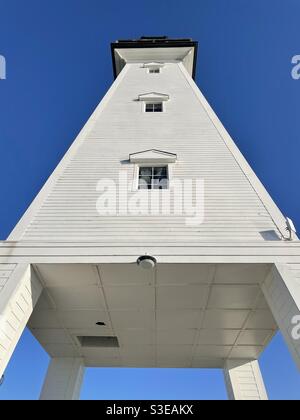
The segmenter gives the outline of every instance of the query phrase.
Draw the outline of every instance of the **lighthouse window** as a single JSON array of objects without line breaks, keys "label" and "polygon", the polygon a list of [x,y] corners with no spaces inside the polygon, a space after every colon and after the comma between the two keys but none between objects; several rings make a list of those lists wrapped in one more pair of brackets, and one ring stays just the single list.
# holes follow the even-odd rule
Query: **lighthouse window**
[{"label": "lighthouse window", "polygon": [[169,167],[165,166],[155,167],[139,167],[139,189],[168,189],[168,168]]},{"label": "lighthouse window", "polygon": [[158,68],[151,68],[153,69],[149,69],[149,73],[152,74],[159,74],[160,73],[160,69]]},{"label": "lighthouse window", "polygon": [[162,102],[156,102],[154,103],[146,103],[145,108],[145,112],[163,112],[163,106]]}]

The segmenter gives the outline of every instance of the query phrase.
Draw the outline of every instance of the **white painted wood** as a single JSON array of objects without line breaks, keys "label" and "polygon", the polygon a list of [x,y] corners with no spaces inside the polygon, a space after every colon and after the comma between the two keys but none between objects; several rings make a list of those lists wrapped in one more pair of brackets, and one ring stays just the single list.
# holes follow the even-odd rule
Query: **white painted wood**
[{"label": "white painted wood", "polygon": [[268,398],[259,366],[258,362],[240,359],[238,360],[228,360],[224,369],[224,374],[229,400],[268,400]]},{"label": "white painted wood", "polygon": [[300,369],[300,291],[300,264],[275,264],[269,274],[262,286],[262,290],[280,330],[288,346],[297,366]]},{"label": "white painted wood", "polygon": [[180,64],[179,65],[182,71],[185,75],[188,81],[217,130],[238,164],[245,174],[269,213],[280,232],[283,237],[285,236],[286,221],[281,212],[274,202],[271,197],[246,160],[217,116],[205,98],[192,78],[187,71],[185,67]]},{"label": "white painted wood", "polygon": [[3,289],[16,267],[16,264],[0,264],[0,293],[2,289]]},{"label": "white painted wood", "polygon": [[80,358],[56,358],[51,360],[41,394],[40,400],[79,400],[80,396],[80,392],[84,374],[84,361]]},{"label": "white painted wood", "polygon": [[44,186],[11,233],[8,238],[9,241],[17,241],[21,239],[25,230],[32,221],[48,195],[52,190],[54,186],[66,168],[71,159],[75,156],[82,143],[85,139],[87,135],[91,130],[97,120],[98,116],[106,106],[115,89],[117,88],[120,82],[126,74],[127,69],[125,69],[111,87],[88,121],[79,134],[74,142],[71,146],[62,160],[46,182]]},{"label": "white painted wood", "polygon": [[171,63],[177,63],[180,61],[182,61],[189,74],[193,75],[193,66],[195,55],[195,47],[161,48],[156,47],[154,48],[148,48],[140,49],[142,48],[115,49],[114,53],[116,65],[117,75],[121,72],[124,67],[125,63],[143,63],[142,67],[146,62],[153,61],[158,61],[164,63],[166,62]]},{"label": "white painted wood", "polygon": [[20,338],[32,313],[42,291],[42,287],[32,268],[29,264],[18,264],[12,271],[6,282],[0,291],[0,377],[1,377]]},{"label": "white painted wood", "polygon": [[[112,246],[130,244],[181,244],[220,241],[226,242],[280,240],[283,217],[265,191],[203,97],[183,64],[166,62],[162,73],[153,78],[144,70],[142,62],[128,64],[95,112],[40,194],[23,220],[8,239],[35,241],[94,241],[106,243]],[[172,170],[172,178],[182,180],[187,178],[204,180],[204,222],[199,226],[192,228],[186,224],[185,217],[168,216],[142,217],[129,215],[110,217],[98,215],[96,204],[100,193],[95,189],[99,180],[106,178],[118,183],[120,171],[128,176],[128,185],[134,185],[134,164],[126,163],[130,154],[149,149],[166,150],[179,156]],[[145,92],[163,92],[170,98],[166,105],[165,112],[154,116],[143,112],[137,98]],[[128,198],[132,197],[135,191],[129,191]]]},{"label": "white painted wood", "polygon": [[[32,271],[32,264],[44,287],[43,294],[29,324],[31,330],[53,359],[41,399],[72,399],[78,397],[84,364],[88,366],[224,367],[226,360],[247,359],[242,369],[227,362],[227,375],[238,397],[264,399],[263,386],[256,362],[248,362],[257,359],[275,332],[277,327],[260,288],[273,264],[300,265],[300,242],[296,239],[291,242],[283,241],[285,219],[251,169],[191,78],[192,50],[143,51],[119,51],[127,63],[117,79],[38,196],[6,242],[0,243],[0,297],[6,305],[11,299],[15,276],[22,264]],[[133,154],[151,150],[168,151],[178,158],[171,164],[172,180],[204,180],[204,221],[197,226],[187,225],[185,215],[163,214],[143,216],[120,213],[108,216],[99,215],[96,205],[99,197],[98,182],[106,178],[118,184],[120,173],[127,176],[129,188],[120,195],[119,202],[122,206],[136,193],[134,186],[138,168]],[[105,333],[118,337],[120,348],[81,348],[78,336],[97,336]],[[157,268],[148,275],[139,271],[135,263],[138,256],[152,254],[157,260]],[[166,99],[163,113],[145,113],[141,100]],[[144,67],[145,62],[160,60],[163,52],[163,71],[153,77]],[[245,390],[238,377],[247,369],[251,386]],[[18,300],[16,312],[26,311],[26,304]],[[104,321],[103,331],[96,327],[97,321]],[[20,333],[27,318],[20,325],[14,324]],[[295,286],[291,280],[288,301]],[[6,351],[7,341],[3,340],[2,346]],[[181,53],[180,62],[173,56]],[[164,92],[163,97],[154,92]]]},{"label": "white painted wood", "polygon": [[[276,323],[272,317],[263,298],[259,285],[263,282],[270,267],[266,265],[236,264],[213,265],[197,264],[158,264],[155,271],[142,270],[135,264],[100,264],[96,266],[85,264],[41,264],[34,267],[43,281],[44,291],[42,298],[29,323],[29,327],[34,335],[51,357],[82,357],[87,366],[198,367],[223,367],[227,357],[258,357],[277,329]],[[103,336],[117,336],[120,348],[87,348],[81,346],[77,336]],[[95,324],[99,321],[104,322],[102,327]]]},{"label": "white painted wood", "polygon": [[149,92],[151,93],[140,94],[139,97],[139,101],[151,102],[154,101],[167,101],[170,99],[169,95],[161,93],[155,92]]},{"label": "white painted wood", "polygon": [[136,246],[132,246],[128,243],[111,245],[103,242],[54,242],[19,242],[18,244],[0,241],[0,263],[99,263],[135,263],[138,257],[147,253],[156,257],[159,263],[268,263],[300,263],[300,241],[290,242],[275,241],[267,242],[250,242],[246,243],[242,241],[238,243],[224,242],[213,242],[196,244],[186,243],[179,244],[166,241],[164,245],[158,246],[150,241],[147,245],[141,243]]},{"label": "white painted wood", "polygon": [[131,164],[132,163],[140,163],[157,164],[164,163],[166,164],[171,163],[175,163],[177,159],[177,155],[169,152],[157,150],[151,149],[153,150],[142,151],[134,153],[129,156]]}]

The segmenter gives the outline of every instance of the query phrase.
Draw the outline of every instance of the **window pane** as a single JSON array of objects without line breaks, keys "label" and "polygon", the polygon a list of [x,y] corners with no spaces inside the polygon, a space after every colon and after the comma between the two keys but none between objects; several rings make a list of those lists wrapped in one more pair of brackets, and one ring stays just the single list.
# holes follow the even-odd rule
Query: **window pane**
[{"label": "window pane", "polygon": [[154,176],[156,177],[160,176],[158,177],[166,177],[167,173],[167,168],[165,167],[154,167]]},{"label": "window pane", "polygon": [[161,178],[159,185],[159,189],[168,189],[169,187],[169,182],[168,178],[163,178],[162,180]]},{"label": "window pane", "polygon": [[152,175],[152,167],[140,167],[139,170],[139,189],[151,189]]},{"label": "window pane", "polygon": [[162,103],[146,103],[145,110],[145,112],[161,112],[163,111],[163,107]]},{"label": "window pane", "polygon": [[159,186],[159,189],[167,189],[168,187],[168,182],[167,167],[154,167],[154,179],[157,180],[156,183],[158,182]]},{"label": "window pane", "polygon": [[145,107],[146,112],[153,112],[153,104],[148,104],[150,103],[146,104],[146,109]]},{"label": "window pane", "polygon": [[141,166],[139,174],[141,176],[139,177],[144,176],[152,176],[152,167],[142,167]]},{"label": "window pane", "polygon": [[154,178],[152,181],[152,188],[155,189],[168,189],[169,187],[168,179],[166,178],[158,179],[160,178]]},{"label": "window pane", "polygon": [[143,177],[145,178],[140,178],[139,181],[139,189],[151,189],[151,177]]},{"label": "window pane", "polygon": [[168,180],[168,174],[167,165],[162,167],[139,167],[139,189],[169,189]]},{"label": "window pane", "polygon": [[156,178],[155,177],[152,181],[152,188],[155,189],[160,189],[159,186],[160,188],[159,182],[160,184],[160,179]]},{"label": "window pane", "polygon": [[154,106],[154,112],[162,112],[162,103],[155,103]]}]

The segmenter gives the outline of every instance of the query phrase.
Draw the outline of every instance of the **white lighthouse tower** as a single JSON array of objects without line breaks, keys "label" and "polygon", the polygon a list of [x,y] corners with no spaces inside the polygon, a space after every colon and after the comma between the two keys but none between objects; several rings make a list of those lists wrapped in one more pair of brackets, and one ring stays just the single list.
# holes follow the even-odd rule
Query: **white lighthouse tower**
[{"label": "white lighthouse tower", "polygon": [[296,363],[300,369],[300,340],[297,334],[300,314],[300,245],[291,222],[282,215],[226,131],[194,82],[198,44],[190,39],[169,39],[165,37],[144,37],[137,40],[119,41],[111,45],[116,80],[52,175],[7,240],[0,243],[0,378],[26,325],[52,358],[40,399],[77,399],[85,367],[119,367],[216,368],[224,370],[229,397],[233,399],[268,399],[257,360],[278,329],[282,332]]}]

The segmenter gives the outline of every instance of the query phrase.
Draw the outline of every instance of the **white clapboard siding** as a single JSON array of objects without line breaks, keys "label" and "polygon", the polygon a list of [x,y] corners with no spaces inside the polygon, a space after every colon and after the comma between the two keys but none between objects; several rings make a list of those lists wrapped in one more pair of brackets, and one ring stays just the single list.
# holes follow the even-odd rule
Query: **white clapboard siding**
[{"label": "white clapboard siding", "polygon": [[2,271],[8,275],[5,282],[0,289],[0,377],[1,377],[25,327],[32,313],[34,307],[40,295],[42,288],[38,280],[34,274],[29,264],[0,264],[0,275]]},{"label": "white clapboard siding", "polygon": [[[251,241],[280,240],[280,233],[267,207],[239,163],[205,108],[199,100],[191,83],[179,64],[167,63],[160,75],[150,75],[138,64],[127,65],[116,86],[100,111],[94,114],[85,131],[83,140],[75,153],[66,155],[62,163],[64,168],[27,225],[20,238],[27,240],[92,241],[127,244],[155,242],[159,244],[167,243],[192,243],[218,241]],[[171,212],[171,215],[144,216],[132,215],[99,215],[95,206],[100,195],[96,188],[99,180],[106,178],[118,181],[119,171],[127,174],[129,186],[133,186],[134,166],[128,163],[129,154],[148,149],[157,149],[178,154],[178,160],[172,170],[172,177],[176,179],[204,179],[204,219],[200,226],[192,226],[186,225],[186,215],[179,217]],[[143,112],[143,104],[137,100],[138,95],[154,91],[170,95],[170,100],[164,104],[166,112],[153,114]],[[135,193],[131,190],[128,194],[129,198]]]},{"label": "white clapboard siding", "polygon": [[231,400],[266,400],[268,399],[266,391],[260,371],[260,369],[257,361],[228,360],[224,369],[225,379],[228,395]]},{"label": "white clapboard siding", "polygon": [[0,294],[1,292],[1,291],[7,283],[10,277],[13,273],[16,267],[16,264],[0,264]]},{"label": "white clapboard siding", "polygon": [[[298,367],[300,370],[300,347],[299,330],[300,308],[300,266],[299,262],[294,264],[278,264],[274,265],[272,271],[270,272],[262,286],[263,292],[276,321],[286,341]],[[295,333],[298,337],[294,336]]]}]

